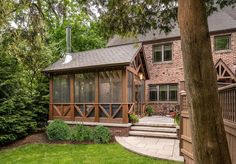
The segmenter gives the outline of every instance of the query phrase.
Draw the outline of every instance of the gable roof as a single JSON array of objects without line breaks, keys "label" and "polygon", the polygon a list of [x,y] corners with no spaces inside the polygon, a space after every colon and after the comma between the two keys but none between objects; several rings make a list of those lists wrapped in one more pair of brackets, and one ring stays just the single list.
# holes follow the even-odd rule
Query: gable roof
[{"label": "gable roof", "polygon": [[[154,30],[150,31],[143,35],[139,34],[136,38],[127,38],[121,37],[117,35],[110,39],[107,45],[108,47],[113,46],[128,44],[134,43],[151,41],[156,40],[167,39],[171,38],[180,37],[180,31],[178,25],[176,25],[176,26],[170,33],[166,34],[164,32],[160,32],[160,30]],[[229,7],[225,7],[225,8],[217,12],[215,12],[210,16],[208,18],[209,31],[212,32],[214,32],[228,30],[234,29],[236,32],[236,8]]]},{"label": "gable roof", "polygon": [[236,83],[236,76],[231,70],[225,63],[222,59],[219,59],[215,65],[215,66],[217,73],[217,80],[227,79],[231,79],[235,81]]},{"label": "gable roof", "polygon": [[71,53],[72,59],[69,63],[65,64],[64,65],[65,57],[62,58],[57,61],[45,69],[44,72],[48,73],[52,72],[56,72],[70,70],[76,70],[94,68],[102,67],[115,66],[121,66],[129,65],[140,50],[141,50],[142,46],[141,44],[128,44],[130,45],[126,45],[114,47],[104,48],[87,51],[84,51],[76,53]]}]

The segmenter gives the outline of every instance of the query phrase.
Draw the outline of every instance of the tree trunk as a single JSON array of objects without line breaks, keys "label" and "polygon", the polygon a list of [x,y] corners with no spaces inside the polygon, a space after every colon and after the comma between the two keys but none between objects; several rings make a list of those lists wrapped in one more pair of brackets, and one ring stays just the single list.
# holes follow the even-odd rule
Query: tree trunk
[{"label": "tree trunk", "polygon": [[207,21],[206,5],[203,0],[179,0],[178,19],[181,37],[181,45],[183,56],[185,79],[187,96],[190,107],[190,116],[192,132],[194,162],[197,164],[230,164],[231,162],[224,128],[220,105],[218,99],[216,72],[213,61],[211,50],[211,44]]}]

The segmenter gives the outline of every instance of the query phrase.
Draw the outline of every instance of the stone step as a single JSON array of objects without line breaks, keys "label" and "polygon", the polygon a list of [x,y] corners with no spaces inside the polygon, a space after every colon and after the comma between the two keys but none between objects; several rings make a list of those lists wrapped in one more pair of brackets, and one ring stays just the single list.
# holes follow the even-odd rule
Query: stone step
[{"label": "stone step", "polygon": [[131,130],[138,131],[142,131],[157,132],[163,132],[176,133],[176,128],[172,128],[171,126],[171,128],[167,127],[156,127],[142,126],[131,126]]},{"label": "stone step", "polygon": [[143,126],[158,127],[167,127],[174,128],[177,126],[173,123],[160,123],[146,122],[141,122],[133,124],[136,126]]},{"label": "stone step", "polygon": [[139,131],[129,131],[129,135],[131,136],[135,136],[150,137],[155,137],[166,138],[170,138],[177,139],[177,134],[175,133],[169,133],[159,132],[155,132]]}]

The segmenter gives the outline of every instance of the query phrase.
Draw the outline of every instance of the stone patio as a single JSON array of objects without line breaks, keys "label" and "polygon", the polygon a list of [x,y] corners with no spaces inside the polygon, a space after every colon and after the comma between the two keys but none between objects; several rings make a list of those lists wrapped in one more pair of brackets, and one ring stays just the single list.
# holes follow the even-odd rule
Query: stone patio
[{"label": "stone patio", "polygon": [[179,155],[179,140],[173,139],[152,138],[141,137],[130,136],[128,137],[116,137],[116,141],[120,144],[125,148],[133,152],[141,155],[148,156],[154,158],[171,160],[175,161],[179,161],[183,162],[184,161],[182,156]]},{"label": "stone patio", "polygon": [[164,116],[153,116],[149,117],[144,117],[139,120],[140,123],[168,123],[173,124],[174,123],[174,119],[170,117]]},{"label": "stone patio", "polygon": [[[123,146],[125,148],[133,152],[141,155],[148,156],[153,158],[164,159],[183,162],[184,161],[183,157],[179,155],[179,140],[175,139],[163,138],[158,138],[144,137],[138,136],[118,137],[119,136],[115,137],[117,142]],[[171,126],[173,129],[175,126],[173,118],[164,116],[152,116],[150,117],[144,117],[140,119],[138,124],[141,125],[139,124],[146,126],[150,125],[151,127],[160,126]]]}]

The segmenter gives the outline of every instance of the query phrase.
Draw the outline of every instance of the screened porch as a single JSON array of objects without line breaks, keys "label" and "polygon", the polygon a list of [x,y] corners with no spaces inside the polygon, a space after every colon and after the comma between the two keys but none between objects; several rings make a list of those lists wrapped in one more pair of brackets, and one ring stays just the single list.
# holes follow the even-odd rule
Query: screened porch
[{"label": "screened porch", "polygon": [[[69,121],[97,122],[114,123],[129,123],[128,114],[134,113],[140,116],[143,116],[145,111],[145,81],[148,77],[144,56],[140,48],[131,56],[133,56],[131,61],[129,55],[127,55],[129,62],[122,65],[119,64],[105,65],[103,63],[102,67],[94,66],[93,68],[85,69],[83,67],[79,69],[55,71],[55,64],[51,65],[54,67],[52,71],[46,70],[50,78],[50,101],[49,120],[57,119],[61,119]],[[108,50],[111,48],[105,48]]]}]

